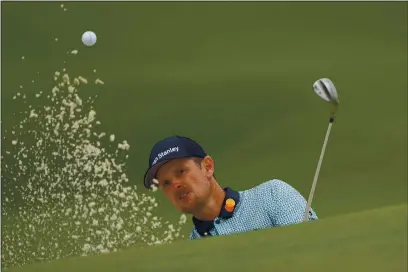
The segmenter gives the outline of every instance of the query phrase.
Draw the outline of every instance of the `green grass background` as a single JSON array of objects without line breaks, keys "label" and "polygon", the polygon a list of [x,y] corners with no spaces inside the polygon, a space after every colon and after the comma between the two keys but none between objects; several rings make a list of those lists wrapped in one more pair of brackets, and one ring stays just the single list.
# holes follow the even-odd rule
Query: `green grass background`
[{"label": "green grass background", "polygon": [[241,271],[269,271],[273,269],[280,271],[372,271],[380,272],[389,271],[407,271],[407,261],[406,218],[407,208],[405,204],[345,215],[331,218],[305,225],[296,225],[272,230],[262,230],[255,232],[190,242],[186,241],[143,249],[135,248],[112,254],[61,260],[48,264],[38,264],[10,270],[14,272],[83,271],[187,271],[193,268],[197,271],[207,271],[211,270],[220,271],[228,270]]},{"label": "green grass background", "polygon": [[[129,170],[130,182],[141,185],[150,149],[156,141],[173,134],[185,135],[196,139],[215,158],[217,178],[221,185],[243,190],[273,178],[279,178],[291,184],[307,198],[326,130],[330,106],[314,94],[311,84],[319,78],[328,77],[337,85],[341,104],[326,152],[313,205],[320,218],[407,202],[407,3],[361,2],[314,3],[266,2],[211,2],[189,3],[179,2],[65,3],[66,12],[56,3],[27,3],[2,3],[2,131],[16,123],[13,113],[22,109],[14,107],[12,98],[22,84],[24,92],[48,91],[52,86],[53,72],[66,67],[71,76],[81,75],[93,80],[98,77],[104,80],[96,106],[96,111],[105,131],[116,135],[117,139],[125,139],[131,144]],[[160,214],[177,219],[178,214],[167,200],[159,194]],[[87,30],[95,31],[98,37],[97,45],[88,48],[81,44],[81,34]],[[10,139],[2,140],[2,153],[10,144]],[[74,48],[80,50],[76,56],[65,54]]]}]

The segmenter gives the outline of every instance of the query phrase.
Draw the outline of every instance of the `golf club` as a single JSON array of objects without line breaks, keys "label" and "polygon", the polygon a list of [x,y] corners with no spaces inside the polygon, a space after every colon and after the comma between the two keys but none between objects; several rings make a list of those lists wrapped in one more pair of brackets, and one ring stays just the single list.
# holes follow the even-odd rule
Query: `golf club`
[{"label": "golf club", "polygon": [[332,109],[326,134],[320,156],[310,192],[304,216],[304,220],[305,222],[309,220],[309,213],[315,190],[325,151],[335,117],[338,108],[339,102],[337,91],[332,81],[326,78],[323,78],[318,80],[313,84],[313,88],[317,95],[326,101],[332,103]]}]

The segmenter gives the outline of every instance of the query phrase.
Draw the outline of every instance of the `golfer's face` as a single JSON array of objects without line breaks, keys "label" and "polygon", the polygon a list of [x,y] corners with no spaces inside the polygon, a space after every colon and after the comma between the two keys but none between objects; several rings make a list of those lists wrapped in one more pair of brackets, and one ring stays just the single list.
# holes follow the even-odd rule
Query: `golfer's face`
[{"label": "golfer's face", "polygon": [[159,187],[165,194],[179,211],[187,213],[192,213],[203,204],[209,192],[210,185],[208,180],[205,175],[203,168],[201,168],[191,159],[175,159],[163,165],[159,170],[157,174],[157,179],[159,182]]}]

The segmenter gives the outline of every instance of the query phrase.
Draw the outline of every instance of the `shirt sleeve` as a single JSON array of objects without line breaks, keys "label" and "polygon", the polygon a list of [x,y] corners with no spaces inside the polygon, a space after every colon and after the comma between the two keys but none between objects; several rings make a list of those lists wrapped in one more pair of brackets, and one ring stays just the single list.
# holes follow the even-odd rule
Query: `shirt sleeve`
[{"label": "shirt sleeve", "polygon": [[[303,221],[304,213],[306,208],[307,200],[294,188],[288,184],[280,180],[274,180],[270,181],[271,190],[271,194],[272,200],[269,206],[273,226],[282,226],[300,223]],[[311,207],[309,214],[309,221],[316,220],[318,219],[317,215]]]}]

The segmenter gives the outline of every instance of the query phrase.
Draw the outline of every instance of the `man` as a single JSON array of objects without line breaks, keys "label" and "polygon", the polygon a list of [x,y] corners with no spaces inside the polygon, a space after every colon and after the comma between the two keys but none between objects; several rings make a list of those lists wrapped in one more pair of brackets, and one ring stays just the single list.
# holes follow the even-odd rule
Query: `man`
[{"label": "man", "polygon": [[[208,236],[227,235],[272,227],[276,227],[299,223],[302,221],[306,205],[306,201],[299,192],[283,181],[276,179],[271,180],[248,190],[237,192],[230,188],[221,188],[214,177],[215,164],[213,160],[198,143],[189,138],[180,136],[174,136],[160,141],[152,148],[149,160],[149,167],[144,177],[144,184],[146,188],[151,188],[155,184],[181,213],[193,214],[194,228],[190,235],[190,240]],[[309,220],[314,220],[318,219],[315,213],[311,208]]]}]

